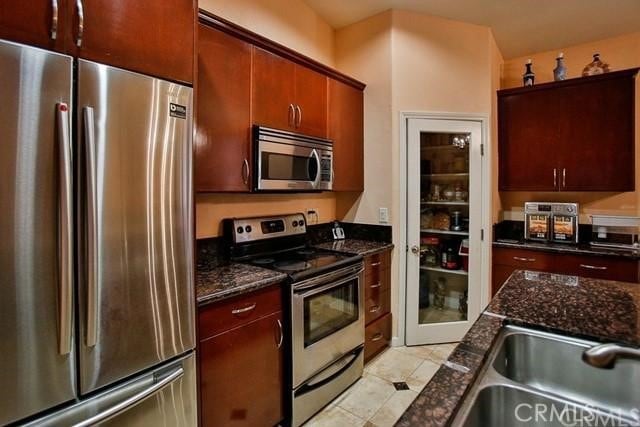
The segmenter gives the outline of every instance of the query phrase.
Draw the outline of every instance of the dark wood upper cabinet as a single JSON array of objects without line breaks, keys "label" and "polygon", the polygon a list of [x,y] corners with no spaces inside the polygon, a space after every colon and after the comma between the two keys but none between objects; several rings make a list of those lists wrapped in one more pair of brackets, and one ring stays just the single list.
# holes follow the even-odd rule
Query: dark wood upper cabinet
[{"label": "dark wood upper cabinet", "polygon": [[67,0],[72,14],[72,33],[75,47],[74,52],[81,58],[146,74],[165,79],[191,84],[194,78],[194,35],[196,20],[196,6],[194,0],[140,0],[136,1],[124,0],[82,0],[83,30],[81,40],[79,44],[80,12],[76,2]]},{"label": "dark wood upper cabinet", "polygon": [[333,191],[364,191],[364,126],[363,91],[333,79],[328,79],[328,138],[333,140],[334,181],[333,186]]},{"label": "dark wood upper cabinet", "polygon": [[198,101],[196,114],[195,161],[195,189],[200,192],[221,191],[245,192],[251,190],[251,72],[252,46],[219,30],[200,24],[198,28],[198,82],[196,86],[196,96]]},{"label": "dark wood upper cabinet", "polygon": [[294,84],[295,70],[295,64],[279,56],[254,46],[253,51],[253,79],[252,83],[253,103],[253,124],[267,126],[287,130],[295,130],[294,122],[295,110],[295,88]]},{"label": "dark wood upper cabinet", "polygon": [[309,135],[321,137],[326,137],[327,133],[327,77],[317,72],[302,66],[296,64],[295,71],[295,92],[296,116],[297,122],[295,128],[297,132]]},{"label": "dark wood upper cabinet", "polygon": [[543,84],[528,88],[507,89],[498,92],[499,186],[500,191],[633,191],[635,187],[635,79],[638,69],[631,69],[590,77]]},{"label": "dark wood upper cabinet", "polygon": [[56,51],[63,52],[69,39],[69,16],[66,10],[68,0],[39,0],[17,1],[8,0],[0,2],[0,38]]}]

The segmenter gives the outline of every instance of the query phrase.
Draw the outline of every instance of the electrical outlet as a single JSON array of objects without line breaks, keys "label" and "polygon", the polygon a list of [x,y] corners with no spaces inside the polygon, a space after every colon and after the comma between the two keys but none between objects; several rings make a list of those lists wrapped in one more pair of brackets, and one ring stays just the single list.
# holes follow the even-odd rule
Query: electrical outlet
[{"label": "electrical outlet", "polygon": [[389,213],[388,208],[384,207],[380,207],[379,210],[379,222],[384,224],[389,223]]},{"label": "electrical outlet", "polygon": [[307,208],[306,213],[306,217],[308,225],[309,224],[317,224],[319,221],[319,212],[318,208]]}]

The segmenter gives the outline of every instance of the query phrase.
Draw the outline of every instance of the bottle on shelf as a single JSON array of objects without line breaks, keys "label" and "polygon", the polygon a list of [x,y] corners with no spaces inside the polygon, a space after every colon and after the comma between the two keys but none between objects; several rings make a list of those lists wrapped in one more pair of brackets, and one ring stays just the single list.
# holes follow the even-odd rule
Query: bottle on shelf
[{"label": "bottle on shelf", "polygon": [[523,75],[523,84],[525,87],[534,85],[535,78],[535,74],[532,70],[532,60],[528,59],[527,63],[525,64],[526,68],[525,72]]},{"label": "bottle on shelf", "polygon": [[567,69],[564,63],[564,59],[563,54],[561,51],[556,59],[556,67],[553,71],[554,75],[554,80],[557,81],[561,81],[566,79]]}]

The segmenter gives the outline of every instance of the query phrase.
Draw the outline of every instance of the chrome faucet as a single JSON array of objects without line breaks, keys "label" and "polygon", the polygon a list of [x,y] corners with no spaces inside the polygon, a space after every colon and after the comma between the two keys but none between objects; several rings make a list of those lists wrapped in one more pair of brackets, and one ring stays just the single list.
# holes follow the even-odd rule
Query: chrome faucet
[{"label": "chrome faucet", "polygon": [[617,344],[608,343],[592,347],[584,351],[582,357],[583,361],[597,368],[610,369],[614,367],[617,358],[624,358],[640,360],[640,349],[636,349],[617,345]]}]

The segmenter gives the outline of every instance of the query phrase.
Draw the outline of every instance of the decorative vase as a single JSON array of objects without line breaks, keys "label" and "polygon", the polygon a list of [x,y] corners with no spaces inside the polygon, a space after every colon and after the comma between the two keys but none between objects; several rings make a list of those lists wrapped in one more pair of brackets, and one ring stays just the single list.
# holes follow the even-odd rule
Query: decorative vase
[{"label": "decorative vase", "polygon": [[601,61],[599,53],[594,53],[592,62],[586,65],[582,72],[582,76],[590,76],[597,75],[610,72],[609,64],[605,63]]},{"label": "decorative vase", "polygon": [[553,71],[554,75],[554,80],[557,81],[561,81],[566,79],[567,69],[564,63],[564,59],[563,54],[561,51],[556,59],[556,67]]},{"label": "decorative vase", "polygon": [[526,67],[525,72],[523,75],[523,84],[525,87],[534,85],[535,78],[535,74],[532,70],[532,61],[530,58],[525,65]]}]

